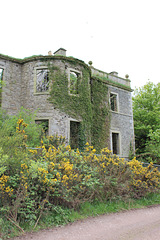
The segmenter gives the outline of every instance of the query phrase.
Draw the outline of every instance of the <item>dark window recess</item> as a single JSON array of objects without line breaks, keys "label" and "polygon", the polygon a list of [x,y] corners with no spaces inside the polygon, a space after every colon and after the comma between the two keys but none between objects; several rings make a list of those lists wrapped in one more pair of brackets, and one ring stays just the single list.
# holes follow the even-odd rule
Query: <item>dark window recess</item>
[{"label": "dark window recess", "polygon": [[49,134],[49,120],[35,120],[35,123],[38,124],[42,126],[42,130],[46,136]]},{"label": "dark window recess", "polygon": [[112,133],[112,148],[113,154],[119,154],[119,133]]},{"label": "dark window recess", "polygon": [[36,72],[37,76],[36,85],[36,92],[44,92],[49,90],[49,74],[48,69],[38,69]]},{"label": "dark window recess", "polygon": [[2,87],[3,75],[3,71],[4,71],[1,67],[0,70],[0,105],[1,107],[2,97]]},{"label": "dark window recess", "polygon": [[2,88],[2,84],[3,76],[3,71],[4,71],[1,67],[0,69],[0,90]]},{"label": "dark window recess", "polygon": [[70,122],[70,145],[72,149],[76,149],[79,148],[79,138],[80,124],[79,122],[71,121]]},{"label": "dark window recess", "polygon": [[78,94],[79,93],[78,90],[79,84],[80,74],[72,71],[70,71],[70,94]]},{"label": "dark window recess", "polygon": [[111,110],[113,111],[117,111],[117,95],[116,94],[112,94],[111,92],[110,96],[110,100]]}]

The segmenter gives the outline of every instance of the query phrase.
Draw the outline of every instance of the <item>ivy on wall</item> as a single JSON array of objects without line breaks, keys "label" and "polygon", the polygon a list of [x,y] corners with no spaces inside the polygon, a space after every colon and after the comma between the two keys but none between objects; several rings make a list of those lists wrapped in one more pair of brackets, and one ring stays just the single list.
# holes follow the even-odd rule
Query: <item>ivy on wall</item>
[{"label": "ivy on wall", "polygon": [[101,148],[106,146],[108,134],[107,129],[108,123],[107,125],[108,106],[107,102],[108,90],[107,85],[99,81],[93,80],[90,85],[90,73],[89,69],[84,67],[82,73],[82,78],[79,83],[78,88],[78,95],[69,94],[68,77],[65,71],[63,72],[58,68],[53,66],[49,66],[51,85],[49,101],[56,107],[81,123],[80,125],[79,148],[83,149],[84,146],[87,141],[92,144],[99,151]]},{"label": "ivy on wall", "polygon": [[2,92],[3,78],[3,70],[4,69],[0,68],[0,105],[1,107],[2,97]]},{"label": "ivy on wall", "polygon": [[92,143],[98,151],[105,147],[109,147],[109,137],[110,119],[109,110],[108,105],[109,107],[108,98],[108,86],[104,83],[103,82],[98,80],[99,79],[95,79],[93,80],[92,81],[91,89],[92,103]]}]

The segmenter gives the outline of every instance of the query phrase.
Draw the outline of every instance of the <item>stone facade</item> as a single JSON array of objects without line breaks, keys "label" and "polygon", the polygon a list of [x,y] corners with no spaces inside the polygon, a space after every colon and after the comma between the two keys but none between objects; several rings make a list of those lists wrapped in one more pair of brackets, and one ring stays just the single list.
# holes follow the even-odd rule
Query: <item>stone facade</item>
[{"label": "stone facade", "polygon": [[[110,133],[110,148],[121,157],[127,158],[129,154],[130,143],[134,143],[133,115],[132,110],[131,90],[130,85],[130,80],[118,77],[117,73],[113,72],[109,74],[96,69],[91,66],[89,66],[82,61],[74,58],[74,62],[69,61],[71,58],[66,57],[66,49],[59,49],[53,56],[50,51],[49,56],[35,56],[21,60],[6,56],[0,54],[0,69],[3,69],[3,79],[2,100],[1,107],[6,110],[9,114],[14,115],[19,111],[21,106],[36,112],[36,120],[47,120],[49,124],[49,134],[52,135],[56,133],[59,135],[65,136],[68,144],[70,140],[70,121],[79,121],[78,119],[74,119],[64,112],[61,111],[48,101],[49,91],[37,91],[36,87],[38,77],[37,72],[42,70],[44,74],[47,74],[48,64],[59,68],[63,72],[69,75],[71,70],[76,75],[81,74],[84,68],[88,70],[90,78],[88,79],[89,87],[92,81],[96,81],[96,78],[101,77],[108,79],[105,83],[108,85],[109,93],[107,93],[109,98],[110,104],[117,104],[109,111],[111,112]],[[111,98],[115,98],[113,103]],[[44,77],[43,81],[45,81]]]}]

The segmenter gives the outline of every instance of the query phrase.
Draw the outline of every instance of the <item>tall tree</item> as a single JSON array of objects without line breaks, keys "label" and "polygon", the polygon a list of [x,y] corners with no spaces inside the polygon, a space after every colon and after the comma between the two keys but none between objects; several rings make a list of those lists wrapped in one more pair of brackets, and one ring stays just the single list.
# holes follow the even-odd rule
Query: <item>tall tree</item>
[{"label": "tall tree", "polygon": [[135,138],[137,153],[138,154],[146,153],[152,147],[148,148],[148,145],[152,146],[151,145],[151,138],[152,140],[151,134],[152,134],[156,131],[156,134],[160,132],[156,129],[160,129],[160,83],[156,84],[151,83],[153,82],[148,82],[147,84],[140,88],[135,90],[134,92],[133,101],[133,108],[134,122],[135,134]]}]

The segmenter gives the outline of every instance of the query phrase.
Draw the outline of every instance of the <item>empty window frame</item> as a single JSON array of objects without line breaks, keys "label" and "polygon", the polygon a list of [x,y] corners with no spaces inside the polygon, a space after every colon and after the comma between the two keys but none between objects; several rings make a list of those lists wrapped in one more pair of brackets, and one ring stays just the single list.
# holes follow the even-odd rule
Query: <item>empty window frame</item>
[{"label": "empty window frame", "polygon": [[118,95],[115,93],[110,93],[110,106],[112,111],[118,112]]},{"label": "empty window frame", "polygon": [[49,73],[48,69],[44,68],[45,69],[36,69],[36,92],[38,93],[43,92],[47,92],[49,89]]},{"label": "empty window frame", "polygon": [[45,134],[45,136],[49,135],[49,120],[47,119],[41,119],[39,120],[35,120],[35,123],[41,126],[42,132],[42,134]]},{"label": "empty window frame", "polygon": [[2,68],[0,68],[0,90],[2,87],[3,75],[3,73],[4,69]]},{"label": "empty window frame", "polygon": [[75,95],[79,94],[79,86],[81,77],[81,73],[79,71],[73,70],[70,69],[69,72],[69,93],[73,95]]},{"label": "empty window frame", "polygon": [[79,137],[80,133],[79,135],[80,131],[80,122],[72,121],[70,121],[70,145],[72,149],[76,149],[79,148]]},{"label": "empty window frame", "polygon": [[116,132],[112,132],[112,153],[118,155],[120,154],[120,134]]},{"label": "empty window frame", "polygon": [[2,97],[2,87],[3,77],[3,73],[4,69],[2,68],[0,68],[0,105],[1,107]]}]

